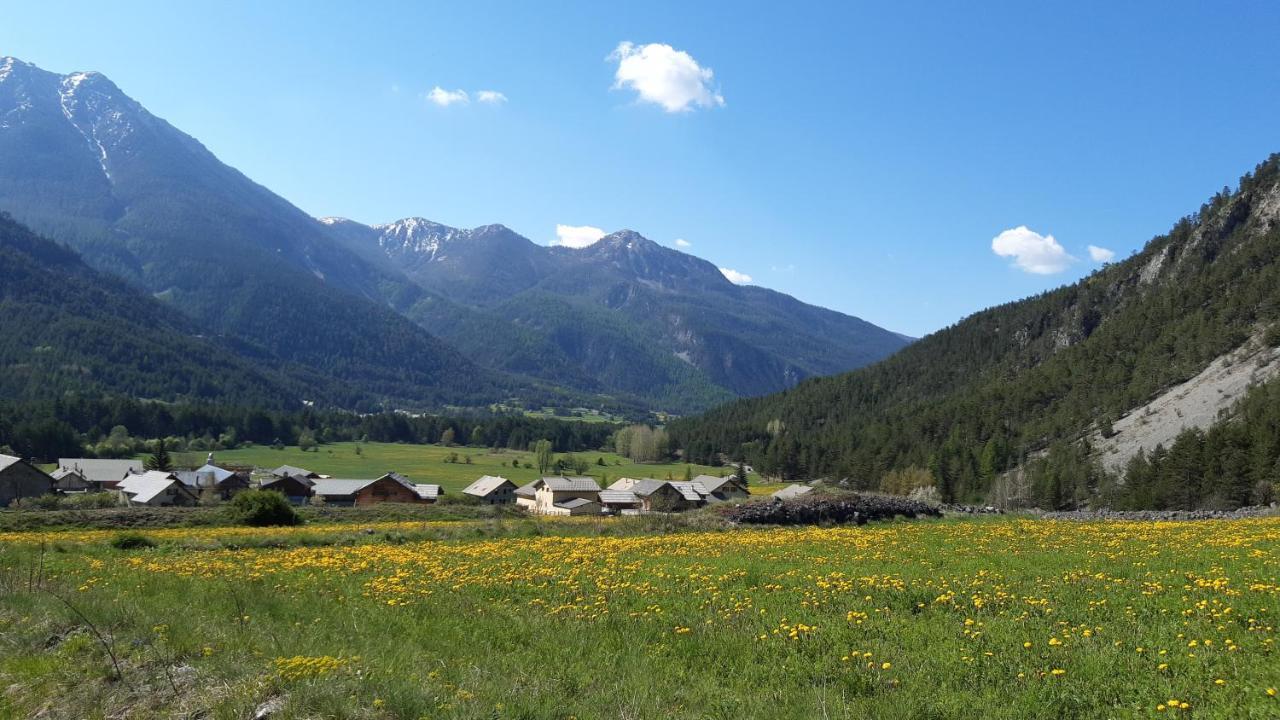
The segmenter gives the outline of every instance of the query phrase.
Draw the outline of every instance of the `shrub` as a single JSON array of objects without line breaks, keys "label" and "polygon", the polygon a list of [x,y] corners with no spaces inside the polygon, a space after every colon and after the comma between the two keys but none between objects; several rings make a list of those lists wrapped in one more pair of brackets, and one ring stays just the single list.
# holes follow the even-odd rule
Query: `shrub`
[{"label": "shrub", "polygon": [[271,526],[290,526],[302,524],[302,520],[283,494],[268,490],[246,490],[234,496],[230,504],[239,523],[258,527]]},{"label": "shrub", "polygon": [[128,550],[150,548],[155,547],[156,543],[146,536],[135,532],[126,532],[116,536],[110,541],[111,547],[121,550]]}]

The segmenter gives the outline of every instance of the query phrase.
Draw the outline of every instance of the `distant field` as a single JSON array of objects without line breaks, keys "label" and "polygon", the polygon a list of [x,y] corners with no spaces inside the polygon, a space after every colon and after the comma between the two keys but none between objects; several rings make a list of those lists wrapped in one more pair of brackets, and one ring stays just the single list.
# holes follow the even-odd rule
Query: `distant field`
[{"label": "distant field", "polygon": [[[160,546],[149,550],[115,551],[102,531],[0,535],[0,718],[247,718],[268,703],[279,703],[271,718],[645,719],[982,718],[1279,718],[1280,518],[1200,522],[1074,522],[997,518],[892,523],[859,527],[672,531],[627,520],[461,522],[450,536],[445,523],[386,523],[287,529],[197,528],[150,531]],[[117,672],[94,627],[117,656]]]},{"label": "distant field", "polygon": [[[237,465],[252,465],[268,469],[288,464],[335,477],[360,478],[376,477],[389,471],[397,471],[418,483],[439,483],[447,490],[460,491],[481,475],[500,475],[521,485],[538,477],[537,469],[523,466],[537,462],[532,453],[508,451],[493,454],[488,448],[376,443],[359,443],[360,454],[356,453],[357,443],[334,443],[316,447],[316,451],[302,452],[297,446],[276,450],[266,446],[215,452],[215,462]],[[635,464],[615,453],[583,452],[576,455],[591,462],[587,473],[599,479],[604,477],[610,482],[621,477],[645,477],[683,479],[686,467],[682,464]],[[198,466],[204,462],[206,453],[178,453],[173,456],[177,464]],[[692,474],[732,474],[733,468],[694,465]],[[443,462],[452,453],[458,456],[458,463]],[[519,460],[520,468],[510,467],[513,460]],[[605,466],[597,465],[597,459],[603,459]],[[472,464],[464,464],[469,455]]]}]

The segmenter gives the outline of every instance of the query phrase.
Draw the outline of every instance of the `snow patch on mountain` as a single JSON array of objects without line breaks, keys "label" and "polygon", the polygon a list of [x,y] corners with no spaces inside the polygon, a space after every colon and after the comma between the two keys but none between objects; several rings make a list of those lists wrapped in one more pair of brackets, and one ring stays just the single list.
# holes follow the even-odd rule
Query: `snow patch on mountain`
[{"label": "snow patch on mountain", "polygon": [[470,237],[475,231],[454,228],[417,217],[399,220],[388,224],[374,225],[373,229],[379,232],[378,243],[383,250],[392,256],[407,254],[417,256],[428,262],[444,260],[443,251],[449,243]]}]

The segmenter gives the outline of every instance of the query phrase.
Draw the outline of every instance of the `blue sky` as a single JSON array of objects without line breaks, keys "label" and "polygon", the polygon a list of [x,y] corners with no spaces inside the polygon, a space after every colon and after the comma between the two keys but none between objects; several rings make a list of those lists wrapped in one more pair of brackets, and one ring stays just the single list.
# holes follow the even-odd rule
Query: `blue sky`
[{"label": "blue sky", "polygon": [[[690,252],[752,277],[754,282],[918,336],[981,308],[1026,296],[1080,277],[1095,268],[1089,244],[1126,256],[1280,147],[1280,62],[1275,49],[1280,3],[869,4],[623,3],[209,3],[45,3],[8,5],[0,32],[0,51],[55,71],[100,70],[158,115],[196,137],[226,161],[314,215],[340,215],[375,224],[415,214],[460,227],[500,222],[541,243],[554,242],[557,225],[636,230],[665,245],[684,238]],[[440,106],[427,97],[434,88],[466,92],[468,101]],[[482,102],[484,90],[501,93],[506,101]],[[621,88],[616,75],[630,56]]]}]

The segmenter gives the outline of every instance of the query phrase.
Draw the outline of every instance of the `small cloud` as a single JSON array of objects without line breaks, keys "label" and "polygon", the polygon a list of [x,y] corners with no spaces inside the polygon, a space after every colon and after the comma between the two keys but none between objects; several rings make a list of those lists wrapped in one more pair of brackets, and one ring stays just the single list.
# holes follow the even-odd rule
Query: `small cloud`
[{"label": "small cloud", "polygon": [[553,245],[579,249],[592,245],[606,234],[601,228],[590,226],[573,226],[557,224],[556,229],[557,240],[552,243]]},{"label": "small cloud", "polygon": [[796,269],[796,265],[793,263],[785,265],[777,265],[771,266],[771,271],[775,272],[784,273],[793,273]]},{"label": "small cloud", "polygon": [[752,277],[744,273],[728,268],[719,268],[719,270],[730,282],[739,285],[743,285],[752,282]]},{"label": "small cloud", "polygon": [[466,104],[470,101],[468,94],[462,90],[447,91],[436,85],[427,95],[427,100],[441,107],[447,107],[454,104]]},{"label": "small cloud", "polygon": [[476,92],[476,98],[478,102],[492,104],[501,104],[506,103],[508,99],[503,93],[492,90],[481,90]]},{"label": "small cloud", "polygon": [[391,92],[397,94],[401,93],[401,87],[397,84],[392,84],[390,88]]},{"label": "small cloud", "polygon": [[673,242],[677,247],[684,248],[688,248],[692,246],[692,243],[682,238],[678,238]]},{"label": "small cloud", "polygon": [[1115,252],[1109,249],[1104,248],[1088,244],[1087,249],[1091,260],[1098,263],[1107,263],[1112,261],[1115,256]]},{"label": "small cloud", "polygon": [[1014,258],[1014,265],[1025,272],[1036,274],[1054,274],[1066,270],[1076,259],[1067,253],[1052,235],[1041,235],[1023,225],[1003,232],[992,240],[992,249],[998,256]]},{"label": "small cloud", "polygon": [[668,44],[654,43],[638,46],[630,42],[621,42],[605,60],[618,62],[614,85],[615,89],[629,88],[636,91],[640,100],[660,105],[669,113],[688,111],[696,107],[711,108],[725,105],[724,97],[712,88],[714,73],[710,68],[702,67],[686,52],[677,50]]}]

